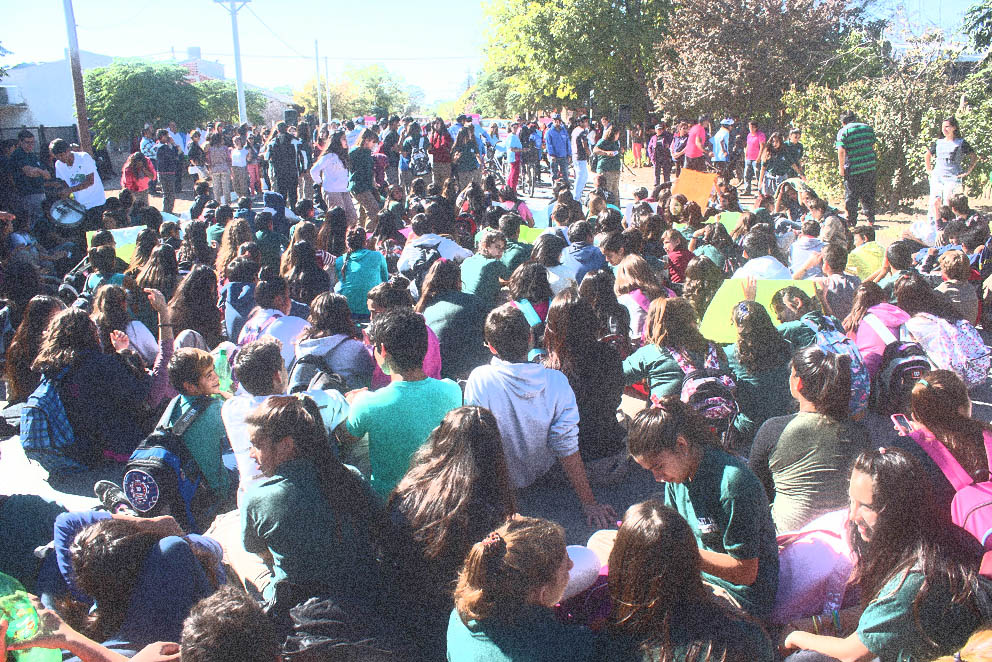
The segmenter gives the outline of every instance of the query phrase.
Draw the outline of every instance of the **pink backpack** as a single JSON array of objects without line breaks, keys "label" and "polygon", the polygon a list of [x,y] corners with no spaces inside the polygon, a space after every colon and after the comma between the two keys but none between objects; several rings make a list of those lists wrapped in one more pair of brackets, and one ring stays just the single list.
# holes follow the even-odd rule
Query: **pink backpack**
[{"label": "pink backpack", "polygon": [[[916,430],[910,435],[938,466],[954,488],[956,493],[951,502],[951,516],[954,523],[970,533],[983,544],[985,550],[992,551],[992,481],[976,483],[957,461],[945,446],[926,430]],[[992,433],[984,431],[983,438],[992,474]]]}]

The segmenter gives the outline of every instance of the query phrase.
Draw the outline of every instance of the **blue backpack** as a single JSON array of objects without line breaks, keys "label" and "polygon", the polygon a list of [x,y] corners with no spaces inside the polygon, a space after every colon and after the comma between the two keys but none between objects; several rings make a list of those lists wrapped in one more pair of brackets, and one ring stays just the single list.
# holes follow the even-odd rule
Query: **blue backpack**
[{"label": "blue backpack", "polygon": [[75,436],[59,394],[58,387],[69,370],[67,366],[54,377],[43,376],[39,385],[29,397],[23,406],[20,419],[20,439],[27,456],[38,461],[50,474],[54,474],[85,470],[87,468],[70,456],[75,445]]},{"label": "blue backpack", "polygon": [[803,316],[802,320],[815,334],[814,342],[822,351],[847,356],[851,359],[851,385],[852,391],[849,409],[853,418],[865,413],[868,409],[871,382],[869,374],[857,345],[840,330],[830,318],[820,315]]}]

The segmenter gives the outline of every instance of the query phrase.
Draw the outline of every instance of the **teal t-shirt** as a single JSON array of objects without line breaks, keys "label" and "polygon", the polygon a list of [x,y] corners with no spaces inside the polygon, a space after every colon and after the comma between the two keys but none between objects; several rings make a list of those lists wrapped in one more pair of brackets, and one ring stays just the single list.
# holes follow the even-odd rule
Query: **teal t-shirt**
[{"label": "teal t-shirt", "polygon": [[[367,305],[368,292],[374,287],[388,279],[387,263],[383,254],[376,251],[362,249],[337,258],[335,262],[335,268],[339,279],[335,286],[335,291],[343,295],[347,298],[350,311],[356,315],[369,316],[369,311]],[[342,276],[342,269],[347,258],[347,268]]]},{"label": "teal t-shirt", "polygon": [[289,242],[284,236],[272,230],[263,229],[256,232],[256,243],[258,244],[261,257],[261,265],[273,267],[278,270],[282,252]]},{"label": "teal t-shirt", "polygon": [[208,243],[215,243],[219,246],[226,226],[216,223],[212,223],[206,230],[207,239]]},{"label": "teal t-shirt", "polygon": [[709,258],[720,270],[724,269],[727,259],[725,255],[722,252],[712,245],[708,244],[704,244],[699,246],[693,251],[695,255]]},{"label": "teal t-shirt", "polygon": [[461,266],[462,284],[462,291],[474,294],[480,298],[488,311],[499,304],[500,300],[499,296],[502,285],[500,279],[507,280],[510,275],[509,269],[500,260],[486,257],[480,254],[475,254],[462,262]]},{"label": "teal t-shirt", "polygon": [[753,439],[758,429],[768,418],[791,414],[795,409],[796,404],[791,395],[789,384],[791,370],[788,355],[779,366],[752,372],[741,364],[738,357],[736,344],[724,347],[729,367],[737,386],[737,401],[741,411],[734,426],[749,439]]},{"label": "teal t-shirt", "polygon": [[502,257],[500,260],[507,268],[508,271],[511,275],[515,269],[529,259],[531,255],[533,247],[532,245],[515,241],[508,241]]},{"label": "teal t-shirt", "polygon": [[[810,320],[815,322],[816,318],[822,314],[814,312],[802,316],[800,319],[780,324],[776,327],[783,337],[791,343],[796,351],[803,349],[815,343],[816,331],[807,324],[805,320]],[[837,319],[831,316],[826,316],[833,322],[835,327],[839,332],[843,333],[843,326]]]},{"label": "teal t-shirt", "polygon": [[701,549],[729,555],[738,560],[758,559],[758,571],[756,581],[748,586],[740,585],[703,573],[704,579],[723,588],[736,598],[747,613],[758,618],[768,616],[774,607],[779,577],[779,564],[775,530],[765,490],[758,478],[740,459],[714,447],[706,447],[693,480],[683,483],[665,483],[665,503],[676,510],[689,524]]},{"label": "teal t-shirt", "polygon": [[[230,487],[230,475],[223,462],[223,454],[231,449],[221,415],[221,409],[223,402],[222,396],[211,396],[211,401],[208,407],[199,414],[183,435],[183,441],[211,489],[219,496],[228,494]],[[179,395],[180,399],[170,422],[174,423],[191,408],[196,399],[185,395]]]},{"label": "teal t-shirt", "polygon": [[914,614],[913,603],[922,588],[924,577],[920,572],[913,571],[906,574],[900,571],[882,587],[878,595],[862,613],[857,629],[858,639],[882,662],[920,662],[955,653],[966,643],[971,634],[979,628],[980,622],[977,612],[971,605],[953,603],[947,583],[939,581],[929,588],[928,594]]},{"label": "teal t-shirt", "polygon": [[[621,157],[619,153],[615,156],[608,156],[598,155],[598,159],[596,171],[599,173],[612,172],[619,172],[621,169]],[[609,152],[615,151],[619,152],[620,148],[619,143],[615,141],[600,140],[594,147]]]},{"label": "teal t-shirt", "polygon": [[[669,351],[653,343],[649,343],[640,348],[624,360],[623,367],[625,384],[630,385],[646,378],[651,394],[660,398],[673,395],[680,395],[685,374]],[[697,352],[687,352],[692,366],[702,367],[706,357]],[[728,367],[726,361],[721,356],[720,365],[725,371]]]},{"label": "teal t-shirt", "polygon": [[462,405],[462,392],[457,383],[448,379],[441,380],[427,378],[419,381],[395,381],[381,389],[364,394],[352,404],[347,424],[348,433],[359,438],[368,435],[372,487],[380,496],[387,496],[407,471],[413,454],[420,447],[449,411]]},{"label": "teal t-shirt", "polygon": [[283,463],[277,467],[275,474],[262,480],[248,489],[240,507],[243,539],[246,551],[258,554],[268,552],[272,555],[274,580],[262,591],[266,598],[273,597],[276,583],[283,580],[305,586],[317,583],[334,590],[335,594],[359,600],[375,600],[377,573],[368,522],[349,513],[335,511],[322,491],[316,468],[309,459],[297,458]]},{"label": "teal t-shirt", "polygon": [[556,619],[552,611],[546,607],[530,606],[524,608],[512,624],[499,622],[488,619],[482,621],[470,620],[466,625],[456,610],[452,610],[447,631],[447,662],[578,662],[603,659],[600,638],[585,627],[565,624]]}]

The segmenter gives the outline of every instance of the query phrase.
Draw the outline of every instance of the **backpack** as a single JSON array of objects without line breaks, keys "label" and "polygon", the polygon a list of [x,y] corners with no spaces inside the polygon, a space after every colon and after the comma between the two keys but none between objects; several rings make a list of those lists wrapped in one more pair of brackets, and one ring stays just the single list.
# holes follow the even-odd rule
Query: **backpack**
[{"label": "backpack", "polygon": [[922,346],[930,360],[937,368],[951,370],[958,374],[969,389],[984,384],[988,377],[992,361],[989,351],[978,332],[969,322],[962,320],[952,323],[928,313],[917,313],[906,322],[903,327],[905,333]]},{"label": "backpack", "polygon": [[289,382],[288,393],[293,394],[310,390],[335,390],[343,394],[351,390],[347,385],[343,377],[333,371],[325,358],[332,353],[338,347],[336,346],[324,355],[310,353],[295,357],[289,368]]},{"label": "backpack", "polygon": [[[534,343],[534,348],[530,350],[528,359],[532,361],[543,355],[547,352],[543,347],[543,342],[546,325],[546,320],[542,319],[530,301],[526,299],[517,301],[513,301],[512,305],[521,311],[530,327],[533,335]],[[550,299],[549,301],[549,310],[550,308]]]},{"label": "backpack", "polygon": [[421,245],[414,247],[417,252],[417,257],[411,262],[409,267],[401,271],[401,275],[409,279],[412,285],[414,285],[419,295],[425,278],[428,271],[433,264],[442,257],[439,250],[440,242]]},{"label": "backpack", "polygon": [[801,319],[815,334],[814,342],[822,351],[840,355],[847,355],[851,361],[851,384],[852,392],[849,408],[852,416],[857,416],[863,414],[868,406],[871,382],[869,374],[857,345],[849,338],[841,332],[830,318],[822,315],[811,316],[807,315]]},{"label": "backpack", "polygon": [[47,471],[53,474],[69,471],[86,470],[84,466],[71,457],[76,439],[57,388],[70,369],[66,366],[56,377],[43,376],[39,385],[27,399],[21,410],[19,433],[22,446],[29,458],[37,460]]},{"label": "backpack", "polygon": [[416,177],[425,176],[431,172],[431,165],[427,150],[424,145],[425,138],[421,137],[419,142],[412,147],[409,162],[409,171]]},{"label": "backpack", "polygon": [[169,423],[181,397],[176,395],[167,407],[154,431],[139,444],[126,464],[122,487],[125,494],[138,513],[146,518],[170,513],[185,531],[200,532],[208,526],[213,496],[182,438],[188,428],[210,404],[199,399],[173,425]]},{"label": "backpack", "polygon": [[895,413],[908,411],[909,399],[913,387],[920,378],[933,367],[924,350],[918,343],[899,341],[879,318],[869,313],[863,319],[886,345],[882,355],[880,366],[871,386],[871,403],[874,410],[883,415],[888,416]]},{"label": "backpack", "polygon": [[666,347],[684,373],[681,390],[680,399],[708,420],[716,433],[727,446],[729,434],[739,413],[739,406],[736,400],[736,384],[729,372],[721,368],[715,344],[709,343],[706,357],[701,368],[693,367],[689,356],[681,350],[673,347]]},{"label": "backpack", "polygon": [[279,319],[284,316],[282,313],[276,313],[268,318],[264,323],[258,326],[250,325],[246,323],[238,340],[238,346],[241,347],[257,340]]},{"label": "backpack", "polygon": [[[953,523],[971,533],[983,546],[986,551],[992,551],[992,481],[976,483],[944,445],[925,431],[918,430],[910,435],[938,466],[956,491],[951,503],[951,516]],[[990,462],[990,473],[992,473],[992,432],[983,431],[983,439],[987,456]]]}]

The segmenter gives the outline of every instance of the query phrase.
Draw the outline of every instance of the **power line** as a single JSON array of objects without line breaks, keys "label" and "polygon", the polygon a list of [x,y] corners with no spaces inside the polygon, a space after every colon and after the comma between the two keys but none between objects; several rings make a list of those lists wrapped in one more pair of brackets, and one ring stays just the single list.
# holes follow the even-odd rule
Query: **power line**
[{"label": "power line", "polygon": [[[296,54],[299,58],[309,59],[308,57],[301,54],[291,44],[286,41],[270,27],[252,10],[250,6],[246,5],[243,7],[253,16],[279,41]],[[243,56],[246,57],[250,56]]]},{"label": "power line", "polygon": [[[321,56],[329,60],[346,62],[353,61],[437,61],[468,61],[481,59],[481,56],[414,56],[392,57],[379,57],[371,56],[367,57],[357,56],[341,57]],[[309,60],[313,57],[300,54],[296,55],[243,54],[241,56],[247,58],[270,59],[304,59]],[[202,53],[203,56],[216,57],[233,57],[228,53]]]}]

